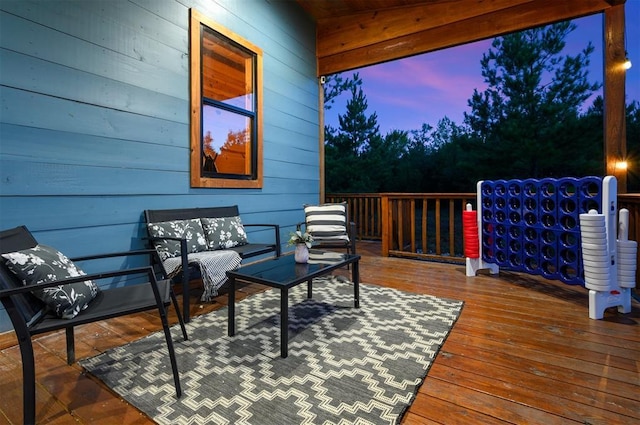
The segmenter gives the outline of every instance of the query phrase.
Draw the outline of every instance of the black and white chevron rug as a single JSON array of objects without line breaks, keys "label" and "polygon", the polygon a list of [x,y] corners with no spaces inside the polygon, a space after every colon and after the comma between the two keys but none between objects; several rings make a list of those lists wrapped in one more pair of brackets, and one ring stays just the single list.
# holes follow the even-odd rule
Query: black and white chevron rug
[{"label": "black and white chevron rug", "polygon": [[160,424],[245,424],[268,425],[319,424],[398,424],[414,397],[438,351],[461,312],[463,302],[409,293],[377,286],[360,284],[360,309],[353,308],[353,285],[341,278],[330,277],[314,281],[313,299],[306,299],[306,285],[302,284],[290,291],[289,357],[280,358],[279,291],[271,290],[248,297],[236,304],[236,336],[227,337],[227,308],[194,318],[188,326],[190,341],[183,342],[178,327],[173,329],[183,392],[182,399],[176,399],[164,338],[160,332],[80,362],[84,368],[103,381],[118,394]]}]

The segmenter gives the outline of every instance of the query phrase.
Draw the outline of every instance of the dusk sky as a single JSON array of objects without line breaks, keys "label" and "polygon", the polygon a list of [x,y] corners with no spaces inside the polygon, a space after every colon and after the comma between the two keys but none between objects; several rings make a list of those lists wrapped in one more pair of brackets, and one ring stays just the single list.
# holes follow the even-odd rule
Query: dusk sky
[{"label": "dusk sky", "polygon": [[[385,135],[392,130],[418,130],[424,122],[434,127],[445,115],[457,124],[462,124],[464,112],[470,112],[467,102],[476,87],[480,92],[486,88],[481,72],[480,60],[491,46],[491,39],[470,44],[351,71],[343,75],[349,76],[358,71],[363,82],[362,87],[368,102],[367,117],[376,111],[381,134]],[[595,48],[590,58],[589,78],[591,82],[603,82],[603,14],[598,14],[572,21],[578,26],[567,38],[563,55],[569,54],[573,55],[584,49],[590,40]],[[640,101],[640,0],[627,0],[625,9],[627,50],[633,65],[627,72],[626,79],[627,102],[633,100]],[[345,114],[346,101],[350,98],[350,93],[343,94],[329,110],[325,112],[325,123],[338,128],[337,114]]]}]

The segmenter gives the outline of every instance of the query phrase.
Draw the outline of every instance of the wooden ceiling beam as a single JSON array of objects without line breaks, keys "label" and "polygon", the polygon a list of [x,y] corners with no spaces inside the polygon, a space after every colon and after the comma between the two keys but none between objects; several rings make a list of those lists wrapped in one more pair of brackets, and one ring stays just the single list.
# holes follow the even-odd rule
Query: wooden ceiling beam
[{"label": "wooden ceiling beam", "polygon": [[[385,36],[377,38],[374,42],[362,45],[362,41],[349,41],[363,38],[363,29],[352,26],[342,31],[341,36],[345,41],[340,44],[344,46],[363,45],[352,49],[343,47],[341,51],[325,55],[319,48],[317,52],[318,62],[318,76],[331,74],[455,46],[501,35],[533,27],[601,12],[611,7],[610,0],[540,0],[526,1],[512,0],[513,6],[409,34],[393,37],[388,34],[398,30],[382,27],[377,28],[378,33],[386,32]],[[319,21],[318,26],[318,45],[320,45],[321,34],[335,32],[335,27],[325,29]],[[376,29],[369,25],[365,27],[367,34],[375,33]],[[431,20],[443,20],[447,18],[430,17]],[[391,18],[387,18],[383,21],[389,24]]]},{"label": "wooden ceiling beam", "polygon": [[318,20],[317,43],[317,57],[323,57],[375,44],[387,40],[405,36],[461,21],[530,2],[535,0],[496,0],[492,2],[487,2],[483,0],[462,0],[454,2],[430,2],[412,6],[373,10],[362,13]]}]

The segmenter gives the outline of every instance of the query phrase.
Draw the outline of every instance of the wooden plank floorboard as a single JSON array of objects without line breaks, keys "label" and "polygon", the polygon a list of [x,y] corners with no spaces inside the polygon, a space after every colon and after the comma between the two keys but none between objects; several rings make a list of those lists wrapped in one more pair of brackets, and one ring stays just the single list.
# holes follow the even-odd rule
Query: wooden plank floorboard
[{"label": "wooden plank floorboard", "polygon": [[433,379],[440,379],[472,389],[486,392],[489,388],[491,393],[514,402],[529,406],[537,406],[546,412],[572,420],[582,421],[585,416],[589,415],[593,408],[599,409],[602,418],[610,421],[626,419],[630,421],[636,417],[637,402],[632,400],[599,392],[595,390],[584,389],[572,384],[567,384],[560,380],[536,377],[535,375],[494,364],[486,365],[474,359],[467,359],[453,366],[443,361],[435,365],[429,373]]},{"label": "wooden plank floorboard", "polygon": [[[583,288],[564,284],[539,277],[501,271],[497,276],[482,270],[477,277],[466,277],[464,266],[393,258],[380,258],[380,243],[361,242],[357,247],[363,256],[360,268],[361,282],[417,293],[465,301],[462,314],[443,346],[403,420],[403,425],[426,424],[578,424],[602,425],[640,423],[640,306],[634,300],[632,313],[621,315],[613,308],[606,311],[604,320],[588,319],[588,292]],[[153,424],[149,419],[116,395],[77,365],[67,366],[64,332],[39,337],[36,341],[37,417],[39,423],[64,424]],[[81,327],[76,330],[76,358],[89,357],[108,349],[140,338],[161,328],[159,318],[155,314],[143,313]],[[0,335],[0,424],[20,424],[22,416],[22,392],[20,356],[13,333]],[[225,289],[212,303],[200,303],[201,283],[193,282],[191,315],[203,314],[226,305],[227,299]],[[247,285],[240,288],[239,299],[266,289],[258,285]],[[169,308],[170,323],[177,323],[174,310]],[[366,302],[366,291],[361,291],[361,302]],[[348,276],[350,271],[340,269],[339,274]]]},{"label": "wooden plank floorboard", "polygon": [[503,341],[498,341],[491,339],[472,336],[461,333],[452,333],[447,341],[451,340],[461,344],[473,347],[478,347],[497,352],[503,352],[512,355],[517,352],[519,356],[528,361],[542,361],[546,363],[557,367],[561,367],[595,375],[607,380],[611,380],[623,382],[638,386],[640,384],[637,371],[635,372],[616,368],[612,368],[605,364],[585,361],[578,361],[574,358],[568,358],[551,351],[545,352],[523,348]]},{"label": "wooden plank floorboard", "polygon": [[436,397],[429,397],[422,393],[418,393],[409,413],[404,417],[403,425],[424,424],[465,425],[473,424],[492,425],[503,425],[511,423],[453,403]]},{"label": "wooden plank floorboard", "polygon": [[466,383],[456,382],[451,382],[433,377],[423,384],[419,394],[430,399],[435,398],[456,405],[460,409],[491,417],[504,422],[515,424],[537,424],[560,425],[580,422],[567,420],[566,418],[551,414],[533,407],[526,406],[501,396],[502,391],[490,383],[483,388],[474,389],[469,387]]},{"label": "wooden plank floorboard", "polygon": [[545,324],[541,326],[537,313],[535,316],[524,314],[520,312],[516,313],[490,307],[491,306],[481,306],[475,303],[469,304],[465,307],[465,315],[470,315],[474,314],[481,318],[491,322],[498,321],[515,326],[533,326],[537,328],[546,330],[549,332],[573,338],[602,343],[618,347],[639,349],[640,343],[635,332],[631,332],[624,326],[617,326],[613,327],[609,325],[605,327],[593,326],[586,331],[583,324],[564,320],[553,320],[549,317],[546,317]]},{"label": "wooden plank floorboard", "polygon": [[637,414],[640,401],[640,393],[637,385],[626,382],[609,379],[605,388],[601,388],[604,380],[600,374],[587,373],[577,369],[578,364],[573,363],[568,367],[557,366],[539,360],[540,356],[536,359],[532,359],[525,350],[519,350],[516,354],[513,349],[507,352],[491,350],[484,347],[463,345],[456,342],[449,338],[438,361],[455,368],[464,369],[474,364],[474,371],[491,375],[496,367],[508,368],[515,377],[522,373],[528,373],[527,378],[535,381],[539,379],[548,379],[554,382],[545,390],[555,394],[558,390],[558,386],[564,385],[568,391],[573,391],[578,395],[587,391],[591,392],[595,389],[601,390],[613,396],[634,402]]},{"label": "wooden plank floorboard", "polygon": [[502,341],[507,339],[510,344],[516,346],[520,349],[525,348],[541,352],[552,352],[563,357],[601,364],[606,364],[610,367],[633,371],[637,371],[637,360],[640,356],[640,352],[636,350],[604,345],[604,344],[571,338],[527,327],[517,327],[501,323],[466,320],[456,325],[458,331],[472,335],[481,335],[485,338]]}]

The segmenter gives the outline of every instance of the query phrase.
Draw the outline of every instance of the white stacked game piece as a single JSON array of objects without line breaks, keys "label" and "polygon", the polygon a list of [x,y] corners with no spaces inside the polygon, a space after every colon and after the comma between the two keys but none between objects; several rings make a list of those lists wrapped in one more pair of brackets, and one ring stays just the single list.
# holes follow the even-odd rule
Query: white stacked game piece
[{"label": "white stacked game piece", "polygon": [[621,209],[619,213],[619,219],[618,238],[616,247],[617,253],[617,265],[618,285],[622,288],[634,288],[636,284],[637,252],[637,241],[628,240],[628,218],[629,212],[625,209]]},{"label": "white stacked game piece", "polygon": [[596,210],[592,210],[587,214],[580,214],[580,220],[581,242],[585,280],[585,287],[597,291],[609,291],[612,283],[611,268],[611,260],[608,245],[605,217],[605,214],[598,214]]}]

